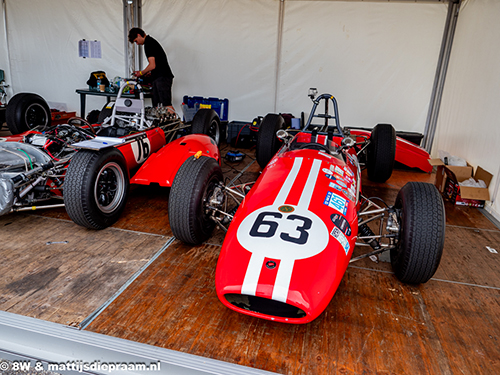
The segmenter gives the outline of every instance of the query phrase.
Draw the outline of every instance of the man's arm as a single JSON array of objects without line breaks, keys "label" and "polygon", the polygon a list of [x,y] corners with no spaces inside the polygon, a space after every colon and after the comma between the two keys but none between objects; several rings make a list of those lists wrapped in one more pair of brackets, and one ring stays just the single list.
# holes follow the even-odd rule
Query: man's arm
[{"label": "man's arm", "polygon": [[144,76],[148,74],[153,70],[156,68],[155,57],[149,57],[148,60],[148,64],[143,70],[134,72],[134,75],[137,77]]}]

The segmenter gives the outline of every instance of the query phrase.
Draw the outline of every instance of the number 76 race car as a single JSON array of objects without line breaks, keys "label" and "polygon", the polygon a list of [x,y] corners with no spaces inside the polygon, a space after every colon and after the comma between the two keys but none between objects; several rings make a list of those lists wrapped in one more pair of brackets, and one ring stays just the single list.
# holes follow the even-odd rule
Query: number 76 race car
[{"label": "number 76 race car", "polygon": [[[389,250],[393,269],[397,278],[406,283],[424,283],[432,277],[439,265],[444,243],[445,227],[445,212],[441,195],[431,183],[409,182],[400,190],[394,206],[364,197],[361,190],[361,166],[366,167],[369,179],[381,182],[391,177],[395,157],[396,141],[395,131],[390,124],[379,124],[369,133],[340,127],[336,98],[326,93],[316,98],[312,95],[313,109],[302,130],[284,129],[283,117],[270,113],[263,119],[258,133],[256,157],[263,171],[253,186],[223,184],[220,167],[215,160],[205,156],[187,159],[179,170],[172,186],[169,201],[169,218],[174,235],[186,243],[197,244],[207,239],[216,225],[227,229],[216,270],[216,291],[221,302],[230,309],[252,316],[286,323],[308,323],[320,315],[333,297],[350,262]],[[354,246],[367,246],[370,251],[353,259]],[[321,101],[326,105],[324,113],[315,114]]]},{"label": "number 76 race car", "polygon": [[[9,128],[23,133],[0,139],[0,215],[18,211],[57,207],[65,207],[68,214],[74,222],[90,229],[103,229],[116,222],[124,210],[130,183],[143,184],[157,183],[161,186],[170,186],[178,169],[187,158],[198,153],[219,160],[218,142],[220,137],[219,118],[213,109],[198,110],[191,125],[191,134],[179,137],[188,125],[168,113],[165,108],[145,108],[141,85],[134,81],[123,81],[115,103],[101,111],[102,123],[92,125],[81,119],[69,119],[69,123],[38,129],[38,120],[27,121],[34,118],[44,118],[46,104],[38,95],[26,93],[17,94],[9,104],[12,119],[18,118],[17,123],[10,123]],[[139,98],[121,97],[126,86],[135,86],[140,92]],[[33,108],[37,108],[37,113],[44,116],[31,116]]]}]

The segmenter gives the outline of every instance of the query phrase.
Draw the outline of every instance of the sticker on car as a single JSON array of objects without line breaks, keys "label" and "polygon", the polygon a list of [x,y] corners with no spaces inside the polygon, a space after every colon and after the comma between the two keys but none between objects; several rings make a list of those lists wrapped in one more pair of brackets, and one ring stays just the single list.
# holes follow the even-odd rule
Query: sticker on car
[{"label": "sticker on car", "polygon": [[341,245],[344,250],[346,255],[348,254],[350,247],[348,240],[338,227],[334,227],[331,233],[330,233]]},{"label": "sticker on car", "polygon": [[339,214],[332,214],[331,216],[331,220],[334,225],[338,228],[345,234],[348,236],[350,236],[352,232],[350,225],[346,218]]},{"label": "sticker on car", "polygon": [[329,191],[326,196],[324,200],[323,204],[332,208],[338,211],[344,215],[346,214],[348,205],[348,200],[334,193]]}]

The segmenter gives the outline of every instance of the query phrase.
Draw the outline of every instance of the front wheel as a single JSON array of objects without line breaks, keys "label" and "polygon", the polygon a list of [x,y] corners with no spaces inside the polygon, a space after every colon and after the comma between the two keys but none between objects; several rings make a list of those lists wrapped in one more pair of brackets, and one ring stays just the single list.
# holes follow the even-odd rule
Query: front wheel
[{"label": "front wheel", "polygon": [[33,93],[20,93],[13,96],[9,102],[6,109],[6,122],[12,134],[18,134],[29,130],[37,126],[41,126],[44,129],[51,125],[51,113],[48,105],[42,97]]},{"label": "front wheel", "polygon": [[219,147],[220,143],[220,120],[215,110],[211,109],[199,109],[196,113],[192,121],[192,134],[204,134],[210,136],[215,142]]},{"label": "front wheel", "polygon": [[388,180],[392,174],[395,159],[396,143],[396,138],[395,131],[392,125],[388,124],[379,124],[374,127],[371,133],[369,144],[367,148],[367,158],[366,162],[367,166],[368,177],[371,181],[378,182],[384,182]]},{"label": "front wheel", "polygon": [[434,185],[420,182],[409,182],[398,193],[395,206],[399,213],[399,220],[400,230],[398,246],[390,251],[391,264],[397,278],[403,282],[416,284],[427,282],[435,273],[439,265],[443,250],[445,234],[445,211],[442,197]]},{"label": "front wheel", "polygon": [[115,223],[119,218],[125,207],[129,184],[126,162],[121,152],[113,148],[98,152],[86,150],[78,151],[71,160],[65,177],[63,193],[67,213],[74,222],[90,229],[103,229]]},{"label": "front wheel", "polygon": [[180,240],[188,244],[197,245],[209,238],[215,227],[215,223],[210,216],[208,206],[211,204],[210,199],[213,195],[223,177],[221,169],[218,163],[215,159],[204,156],[199,158],[189,157],[182,165],[179,169],[174,179],[170,192],[168,210],[170,225],[174,236]]},{"label": "front wheel", "polygon": [[265,168],[268,163],[280,148],[282,143],[276,136],[277,131],[285,127],[285,123],[283,117],[277,114],[267,114],[262,121],[258,131],[256,149],[256,159],[261,168]]}]

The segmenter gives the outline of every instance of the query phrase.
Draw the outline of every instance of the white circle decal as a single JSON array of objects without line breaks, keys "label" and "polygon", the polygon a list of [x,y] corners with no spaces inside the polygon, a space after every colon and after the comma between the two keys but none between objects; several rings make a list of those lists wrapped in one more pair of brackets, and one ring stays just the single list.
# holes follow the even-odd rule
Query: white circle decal
[{"label": "white circle decal", "polygon": [[327,246],[329,239],[328,229],[321,219],[314,213],[296,206],[292,212],[285,212],[278,210],[282,205],[263,207],[253,212],[242,221],[237,231],[237,239],[244,248],[254,254],[275,259],[305,259],[321,253]]}]

